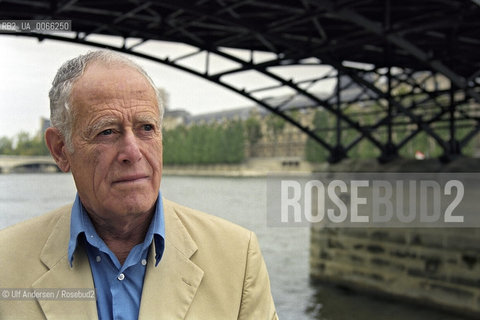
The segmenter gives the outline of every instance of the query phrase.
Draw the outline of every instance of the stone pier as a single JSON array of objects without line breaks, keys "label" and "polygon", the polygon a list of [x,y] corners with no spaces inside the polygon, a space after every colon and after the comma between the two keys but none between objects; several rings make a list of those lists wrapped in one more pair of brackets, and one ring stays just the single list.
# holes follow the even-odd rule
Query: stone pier
[{"label": "stone pier", "polygon": [[[315,223],[311,228],[311,240],[310,259],[312,280],[336,284],[363,291],[401,299],[474,316],[480,318],[480,228],[413,228],[409,229],[391,228],[325,228]],[[424,172],[454,172],[458,171],[475,172],[480,171],[480,161],[476,159],[462,159],[447,166],[432,162],[398,164],[383,168],[388,171],[399,172],[409,171]],[[382,167],[375,167],[375,171],[380,171]],[[367,171],[360,166],[358,171]],[[342,171],[341,167],[336,170]],[[373,171],[371,166],[369,171]]]}]

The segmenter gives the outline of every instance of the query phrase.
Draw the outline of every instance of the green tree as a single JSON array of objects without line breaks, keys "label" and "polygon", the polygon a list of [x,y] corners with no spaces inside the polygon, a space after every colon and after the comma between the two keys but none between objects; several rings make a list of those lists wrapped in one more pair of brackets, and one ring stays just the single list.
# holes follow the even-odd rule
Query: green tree
[{"label": "green tree", "polygon": [[0,154],[5,155],[12,155],[14,151],[13,148],[13,143],[11,139],[7,137],[1,137],[0,140]]},{"label": "green tree", "polygon": [[273,140],[273,156],[277,155],[276,154],[277,147],[278,141],[278,137],[283,131],[285,127],[285,120],[279,116],[278,116],[274,114],[269,114],[266,118],[266,122],[268,133],[269,131],[270,139]]},{"label": "green tree", "polygon": [[229,121],[223,125],[215,124],[198,124],[188,127],[184,126],[180,126],[164,132],[163,136],[164,156],[164,164],[176,164],[180,165],[197,164],[236,163],[244,161],[245,157],[245,135],[243,125],[241,121]]},{"label": "green tree", "polygon": [[48,149],[43,138],[40,134],[31,136],[26,132],[23,131],[16,135],[16,146],[12,153],[12,154],[19,155],[29,156],[40,155],[48,155],[49,153]]},{"label": "green tree", "polygon": [[225,163],[239,163],[245,160],[245,146],[244,129],[241,121],[234,120],[227,123],[223,136],[224,138],[223,148],[224,152],[224,159]]},{"label": "green tree", "polygon": [[[316,141],[309,137],[307,140],[305,147],[305,157],[307,161],[314,162],[324,162],[328,159],[329,153],[327,149],[326,149]],[[326,131],[321,131],[328,128],[328,114],[324,111],[316,110],[314,114],[313,122],[313,126],[316,133],[324,137],[328,142],[328,138],[327,134],[319,134],[322,133],[329,133]]]},{"label": "green tree", "polygon": [[257,117],[251,115],[245,122],[244,125],[246,137],[249,149],[249,156],[256,156],[255,148],[254,147],[258,144],[257,143],[262,137],[261,124]]},{"label": "green tree", "polygon": [[245,128],[246,132],[247,140],[250,145],[250,146],[254,146],[261,138],[262,137],[261,126],[260,122],[256,117],[250,116],[245,122]]}]

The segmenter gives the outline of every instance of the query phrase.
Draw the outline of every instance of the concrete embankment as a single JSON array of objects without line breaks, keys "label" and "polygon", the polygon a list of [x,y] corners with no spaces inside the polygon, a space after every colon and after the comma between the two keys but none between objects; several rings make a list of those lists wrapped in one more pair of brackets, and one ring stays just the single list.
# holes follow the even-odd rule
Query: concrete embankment
[{"label": "concrete embankment", "polygon": [[368,160],[346,159],[340,163],[334,164],[323,163],[317,164],[310,163],[296,158],[252,158],[241,164],[190,165],[164,165],[164,173],[168,175],[201,176],[226,176],[243,177],[277,175],[296,175],[303,176],[317,172],[480,172],[480,158],[461,158],[446,164],[442,163],[436,159],[422,160],[409,160],[401,159],[390,162],[386,164],[382,164],[373,159]]},{"label": "concrete embankment", "polygon": [[[420,305],[428,305],[466,315],[476,319],[480,319],[480,228],[457,228],[327,228],[320,224],[312,224],[311,229],[310,266],[312,280],[331,283],[382,296],[388,296],[416,303]],[[341,164],[336,167],[335,171],[400,172],[480,172],[480,159],[472,159],[462,158],[445,165],[435,160],[427,161],[398,161],[382,166],[375,163],[350,162],[350,170],[345,170],[348,166]]]},{"label": "concrete embankment", "polygon": [[304,175],[320,169],[322,167],[327,165],[314,165],[296,158],[252,158],[241,164],[226,164],[204,165],[164,165],[164,174],[169,175],[200,176],[216,176],[239,177],[260,177],[267,176],[271,174],[297,174]]}]

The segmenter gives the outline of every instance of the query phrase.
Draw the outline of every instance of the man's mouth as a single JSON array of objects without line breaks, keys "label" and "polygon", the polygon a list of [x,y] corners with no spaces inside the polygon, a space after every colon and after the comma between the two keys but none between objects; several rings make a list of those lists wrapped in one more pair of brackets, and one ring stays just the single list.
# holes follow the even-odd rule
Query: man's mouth
[{"label": "man's mouth", "polygon": [[124,176],[114,180],[113,183],[114,184],[124,184],[133,183],[142,182],[148,179],[149,178],[147,175],[143,174],[136,174],[134,175],[130,175]]}]

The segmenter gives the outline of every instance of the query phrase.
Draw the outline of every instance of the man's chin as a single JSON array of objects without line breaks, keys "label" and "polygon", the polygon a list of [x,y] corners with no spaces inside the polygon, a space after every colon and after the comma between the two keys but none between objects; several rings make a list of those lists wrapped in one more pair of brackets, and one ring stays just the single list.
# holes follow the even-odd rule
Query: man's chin
[{"label": "man's chin", "polygon": [[108,211],[116,213],[118,215],[124,216],[145,214],[153,211],[157,198],[150,197],[146,197],[143,195],[136,197],[129,196],[118,198],[112,200]]}]

